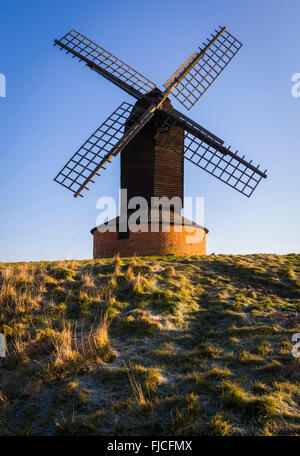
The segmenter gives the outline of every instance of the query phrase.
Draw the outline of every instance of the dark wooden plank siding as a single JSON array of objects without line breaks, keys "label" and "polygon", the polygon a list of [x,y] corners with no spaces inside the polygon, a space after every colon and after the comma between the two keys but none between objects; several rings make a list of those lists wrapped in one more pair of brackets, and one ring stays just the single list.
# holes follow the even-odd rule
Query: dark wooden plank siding
[{"label": "dark wooden plank siding", "polygon": [[183,157],[184,139],[183,130],[178,127],[172,127],[166,134],[160,133],[156,140],[155,151],[154,189],[154,196],[167,196],[171,198],[178,195],[183,201],[184,183],[183,185],[184,171],[184,155]]},{"label": "dark wooden plank siding", "polygon": [[153,122],[149,122],[142,130],[129,144],[121,153],[121,188],[127,188],[128,194],[128,199],[137,196],[144,196],[150,205],[150,198],[153,194],[154,190],[154,127]]},{"label": "dark wooden plank siding", "polygon": [[[184,158],[183,154],[184,146],[184,131],[179,127],[172,127],[166,134],[161,133],[155,138],[158,129],[161,125],[161,119],[158,113],[153,118],[137,135],[121,153],[121,188],[127,188],[128,194],[128,199],[137,196],[144,196],[150,205],[152,195],[158,197],[166,196],[170,198],[178,196],[183,200],[183,190]],[[168,100],[167,109],[172,109],[170,102]]]}]

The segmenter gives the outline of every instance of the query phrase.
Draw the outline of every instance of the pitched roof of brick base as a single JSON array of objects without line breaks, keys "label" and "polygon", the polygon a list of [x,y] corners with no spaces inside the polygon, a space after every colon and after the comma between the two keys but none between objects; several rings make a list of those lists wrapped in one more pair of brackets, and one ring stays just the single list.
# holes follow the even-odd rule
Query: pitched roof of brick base
[{"label": "pitched roof of brick base", "polygon": [[[161,209],[153,209],[148,211],[138,212],[137,216],[141,219],[140,223],[144,222],[145,223],[158,223],[161,225],[168,225],[170,217],[170,225],[183,226],[193,226],[200,229],[203,229],[207,234],[209,231],[208,229],[186,218],[175,212]],[[109,226],[118,226],[119,222],[120,216],[119,216],[110,220],[106,223],[102,225],[99,225],[99,227],[104,225]],[[137,211],[131,211],[131,214],[128,210],[128,218]],[[95,226],[91,231],[92,234],[97,230],[98,226]]]}]

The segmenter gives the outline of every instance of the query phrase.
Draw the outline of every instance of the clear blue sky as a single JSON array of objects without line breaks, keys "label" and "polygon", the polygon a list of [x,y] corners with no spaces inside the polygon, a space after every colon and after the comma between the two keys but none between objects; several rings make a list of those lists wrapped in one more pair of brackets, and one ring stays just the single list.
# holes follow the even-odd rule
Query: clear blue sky
[{"label": "clear blue sky", "polygon": [[109,50],[158,84],[162,84],[170,75],[210,34],[219,25],[226,25],[229,31],[244,43],[242,49],[189,114],[176,100],[173,105],[216,134],[269,172],[269,178],[262,182],[250,200],[194,166],[186,163],[185,195],[205,197],[205,224],[210,230],[207,240],[209,253],[278,253],[299,252],[300,98],[291,97],[291,75],[300,71],[299,32],[300,0],[152,0],[148,2],[139,0],[26,0],[0,2],[0,72],[5,74],[7,81],[7,98],[0,98],[0,152],[1,186],[0,261],[92,258],[92,237],[89,231],[94,226],[98,212],[95,206],[97,198],[102,195],[117,197],[119,186],[119,159],[115,159],[84,198],[76,199],[68,191],[51,180],[67,160],[97,126],[123,101],[133,100],[121,90],[53,46],[52,42],[74,28]]}]

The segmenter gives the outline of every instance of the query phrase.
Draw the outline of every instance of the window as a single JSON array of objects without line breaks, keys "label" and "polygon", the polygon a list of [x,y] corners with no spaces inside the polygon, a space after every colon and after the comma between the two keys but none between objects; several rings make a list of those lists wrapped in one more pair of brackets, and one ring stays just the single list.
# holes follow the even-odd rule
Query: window
[{"label": "window", "polygon": [[129,239],[129,230],[127,225],[127,230],[125,231],[121,231],[120,233],[119,229],[119,225],[118,228],[118,239]]}]

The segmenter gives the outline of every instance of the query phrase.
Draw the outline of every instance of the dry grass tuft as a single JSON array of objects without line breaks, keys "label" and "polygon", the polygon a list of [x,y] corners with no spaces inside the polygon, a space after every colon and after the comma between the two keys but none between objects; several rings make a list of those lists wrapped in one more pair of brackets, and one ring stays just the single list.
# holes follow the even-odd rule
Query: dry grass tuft
[{"label": "dry grass tuft", "polygon": [[215,436],[227,436],[231,434],[231,431],[232,427],[224,418],[222,414],[223,413],[217,413],[211,420],[208,427],[208,435]]},{"label": "dry grass tuft", "polygon": [[127,281],[129,281],[133,282],[135,280],[135,276],[132,266],[129,266],[126,271],[124,276]]},{"label": "dry grass tuft", "polygon": [[7,314],[22,314],[28,311],[38,309],[42,300],[42,275],[32,265],[21,265],[16,267],[10,266],[0,270],[0,318],[6,319],[5,318]]},{"label": "dry grass tuft", "polygon": [[52,337],[53,344],[54,348],[54,355],[55,359],[54,364],[58,365],[68,360],[74,359],[78,355],[78,351],[73,350],[74,345],[73,341],[76,337],[76,329],[72,327],[70,322],[66,322],[64,321],[62,325],[62,331],[55,331]]},{"label": "dry grass tuft", "polygon": [[117,357],[116,352],[111,349],[110,345],[108,332],[111,321],[107,313],[105,313],[96,327],[92,326],[92,327],[88,336],[89,355],[100,359],[105,362],[111,362]]},{"label": "dry grass tuft", "polygon": [[153,317],[149,311],[140,309],[135,309],[125,314],[124,317],[118,319],[115,326],[118,333],[126,335],[135,334],[142,336],[148,336],[162,330],[163,328],[162,324],[158,320]]},{"label": "dry grass tuft", "polygon": [[94,291],[95,287],[95,284],[94,279],[92,275],[88,273],[86,273],[81,276],[81,278],[82,290],[88,292]]},{"label": "dry grass tuft", "polygon": [[176,272],[174,267],[173,266],[169,266],[165,268],[164,273],[165,275],[170,277],[174,277],[176,276]]},{"label": "dry grass tuft", "polygon": [[128,368],[124,362],[125,369],[126,368],[130,383],[134,397],[134,398],[136,402],[139,406],[143,407],[147,406],[148,403],[145,396],[141,382],[140,382],[135,373],[135,369],[132,366],[130,362],[129,361],[129,366]]}]

